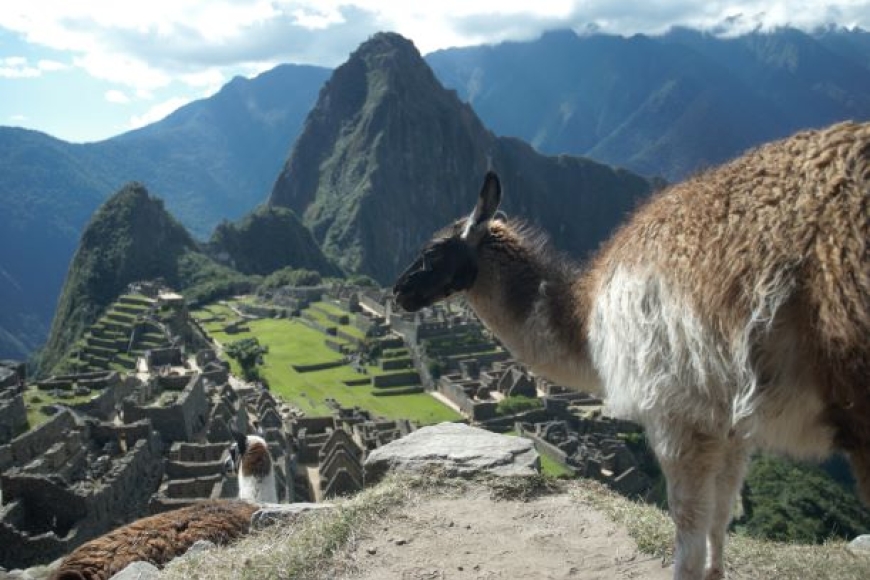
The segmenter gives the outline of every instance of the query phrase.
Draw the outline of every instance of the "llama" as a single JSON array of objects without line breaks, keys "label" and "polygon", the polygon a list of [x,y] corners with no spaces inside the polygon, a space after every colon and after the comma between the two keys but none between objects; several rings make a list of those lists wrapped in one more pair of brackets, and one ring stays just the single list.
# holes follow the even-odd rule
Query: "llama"
[{"label": "llama", "polygon": [[186,507],[143,518],[121,527],[82,545],[69,554],[51,576],[49,580],[106,580],[136,561],[145,561],[160,566],[183,554],[198,540],[208,540],[218,544],[225,544],[249,532],[251,517],[259,507],[246,501],[230,500],[209,500]]},{"label": "llama", "polygon": [[230,473],[234,472],[238,473],[239,499],[261,503],[278,503],[277,490],[274,466],[266,441],[258,435],[243,435],[236,432],[232,432],[236,441],[230,448],[230,454],[225,463],[225,471]]},{"label": "llama", "polygon": [[870,124],[843,123],[823,130],[805,132],[760,147],[724,165],[659,192],[637,210],[585,266],[577,266],[552,251],[544,238],[530,227],[496,213],[502,196],[499,178],[489,171],[473,213],[440,231],[398,279],[393,290],[398,305],[411,312],[461,292],[485,325],[534,372],[559,384],[605,395],[612,414],[641,422],[666,477],[671,516],[676,524],[674,578],[681,580],[724,578],[723,549],[731,512],[745,474],[748,455],[757,448],[818,460],[837,450],[848,455],[864,502],[870,503],[870,153]]}]

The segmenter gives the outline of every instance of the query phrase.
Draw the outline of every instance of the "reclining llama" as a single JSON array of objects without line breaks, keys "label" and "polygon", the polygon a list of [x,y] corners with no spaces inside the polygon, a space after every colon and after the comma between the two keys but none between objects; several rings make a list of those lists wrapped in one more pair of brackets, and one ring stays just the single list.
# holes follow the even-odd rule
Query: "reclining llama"
[{"label": "reclining llama", "polygon": [[229,456],[224,464],[225,471],[239,472],[239,499],[209,500],[137,520],[79,546],[64,559],[49,580],[106,580],[135,561],[145,561],[160,566],[183,554],[198,540],[208,540],[218,544],[228,543],[248,533],[252,516],[259,508],[258,503],[277,503],[274,467],[266,442],[259,436],[234,433],[236,442],[231,445]]},{"label": "reclining llama", "polygon": [[723,578],[723,547],[732,508],[744,477],[749,452],[761,448],[817,459],[839,450],[849,456],[863,501],[870,501],[870,124],[843,123],[820,131],[809,131],[761,147],[729,163],[656,194],[619,229],[586,267],[580,268],[557,256],[532,228],[496,214],[502,194],[498,177],[488,172],[474,212],[437,233],[394,285],[395,300],[411,312],[460,292],[482,320],[517,358],[542,376],[560,384],[603,393],[613,414],[642,423],[666,476],[670,511],[676,526],[675,579]]}]

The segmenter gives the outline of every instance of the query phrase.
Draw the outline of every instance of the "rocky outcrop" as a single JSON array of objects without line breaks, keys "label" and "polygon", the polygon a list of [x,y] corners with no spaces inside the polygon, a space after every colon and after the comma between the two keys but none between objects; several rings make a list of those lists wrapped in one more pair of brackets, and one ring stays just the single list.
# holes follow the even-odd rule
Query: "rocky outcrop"
[{"label": "rocky outcrop", "polygon": [[430,469],[444,470],[448,475],[468,476],[480,473],[489,473],[502,476],[525,476],[540,472],[539,456],[530,440],[498,434],[464,424],[444,423],[438,425],[424,427],[404,437],[372,451],[365,462],[365,474],[367,486],[377,481],[390,471],[418,471]]}]

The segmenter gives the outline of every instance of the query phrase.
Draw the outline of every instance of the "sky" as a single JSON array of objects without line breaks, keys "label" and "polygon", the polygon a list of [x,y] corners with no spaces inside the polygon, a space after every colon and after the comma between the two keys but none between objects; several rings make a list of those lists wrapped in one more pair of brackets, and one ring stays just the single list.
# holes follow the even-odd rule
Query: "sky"
[{"label": "sky", "polygon": [[663,33],[675,24],[730,34],[789,25],[807,30],[829,24],[870,29],[870,0],[631,0],[301,0],[4,0],[0,5],[0,125],[34,129],[71,142],[96,142],[159,120],[186,103],[210,96],[236,75],[251,77],[284,62],[336,67],[361,43],[378,31],[395,31],[412,40],[423,55],[442,48],[534,39],[546,30],[571,28],[579,33],[598,31],[622,35]]}]

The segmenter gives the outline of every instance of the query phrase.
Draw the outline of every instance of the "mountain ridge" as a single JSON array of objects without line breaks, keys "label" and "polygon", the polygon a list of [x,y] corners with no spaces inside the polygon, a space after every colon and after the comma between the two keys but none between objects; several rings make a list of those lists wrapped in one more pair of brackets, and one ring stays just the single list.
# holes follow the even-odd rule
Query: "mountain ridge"
[{"label": "mountain ridge", "polygon": [[203,240],[221,220],[239,218],[265,198],[328,69],[284,64],[253,79],[234,79],[213,97],[188,104],[156,123],[98,143],[70,144],[40,132],[0,126],[0,219],[0,247],[15,249],[0,255],[0,267],[9,283],[0,285],[0,357],[26,358],[45,341],[59,299],[64,278],[84,227],[98,206],[126,183],[136,180],[161,193],[168,208]]},{"label": "mountain ridge", "polygon": [[[808,127],[847,117],[862,117],[870,90],[870,33],[859,29],[829,28],[811,32],[784,30],[730,39],[676,28],[666,35],[621,37],[591,34],[580,37],[569,31],[547,33],[535,41],[440,51],[425,57],[441,84],[456,91],[466,117],[473,113],[492,135],[479,143],[482,153],[465,152],[475,158],[475,172],[485,170],[494,136],[519,137],[549,155],[582,155],[641,173],[676,179],[717,163],[765,141]],[[34,131],[0,127],[0,247],[13,249],[0,256],[0,356],[25,358],[45,340],[68,265],[86,221],[103,200],[130,180],[140,181],[164,197],[168,209],[200,240],[206,240],[217,223],[242,217],[270,194],[330,70],[283,64],[253,79],[234,78],[214,97],[189,104],[155,124],[96,143],[71,144]],[[315,235],[334,255],[351,244],[397,243],[405,249],[408,239],[387,240],[381,232],[350,231],[356,205],[339,212],[320,206],[295,213],[317,229]],[[420,182],[419,175],[443,175],[439,184],[426,184],[431,195],[466,196],[479,177],[464,176],[460,182],[446,166],[423,170],[428,159],[416,160],[407,180],[377,183],[378,189]],[[359,162],[371,149],[348,150],[332,162],[365,166],[407,163],[404,151],[400,157]],[[358,204],[371,174],[347,172],[345,182],[332,185],[345,192],[359,189],[348,205]],[[365,223],[426,210],[430,206],[404,204],[367,215]],[[383,282],[393,269],[348,253],[344,260],[378,271]],[[356,90],[347,82],[348,99],[367,86],[363,75]],[[788,90],[776,88],[770,79],[785,79]],[[436,228],[435,219],[418,225]],[[344,220],[344,225],[331,230],[330,224]],[[414,153],[429,158],[429,150]]]}]

